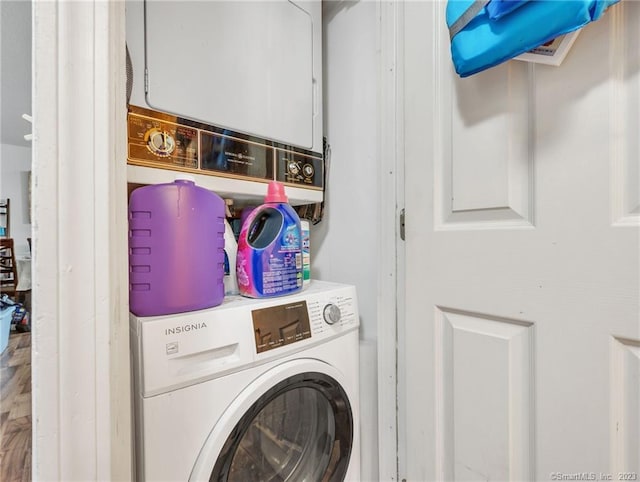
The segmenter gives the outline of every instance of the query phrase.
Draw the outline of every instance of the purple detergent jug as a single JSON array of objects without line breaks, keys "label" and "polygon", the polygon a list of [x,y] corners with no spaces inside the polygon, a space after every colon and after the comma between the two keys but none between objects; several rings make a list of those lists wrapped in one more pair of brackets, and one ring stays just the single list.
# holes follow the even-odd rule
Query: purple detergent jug
[{"label": "purple detergent jug", "polygon": [[132,191],[129,203],[129,281],[130,311],[138,316],[149,316],[164,315],[202,309],[216,306],[222,303],[224,296],[224,235],[225,203],[217,194],[197,186],[190,176],[179,176],[173,183],[143,186]]}]

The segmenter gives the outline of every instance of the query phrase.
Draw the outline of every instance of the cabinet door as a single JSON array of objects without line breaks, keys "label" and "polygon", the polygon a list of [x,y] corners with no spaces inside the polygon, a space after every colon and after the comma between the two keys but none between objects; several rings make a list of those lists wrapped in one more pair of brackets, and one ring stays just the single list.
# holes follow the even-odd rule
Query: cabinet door
[{"label": "cabinet door", "polygon": [[313,22],[308,12],[287,0],[264,2],[217,1],[213,2],[146,2],[145,17],[145,62],[147,74],[146,101],[152,108],[238,131],[310,149],[313,143]]}]

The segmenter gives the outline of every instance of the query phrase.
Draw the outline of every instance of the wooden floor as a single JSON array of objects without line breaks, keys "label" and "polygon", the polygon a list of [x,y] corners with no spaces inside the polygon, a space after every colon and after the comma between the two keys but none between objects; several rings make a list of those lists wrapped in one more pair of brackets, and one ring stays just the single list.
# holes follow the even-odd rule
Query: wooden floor
[{"label": "wooden floor", "polygon": [[31,334],[11,332],[8,346],[2,354],[0,361],[0,482],[31,481],[31,346]]}]

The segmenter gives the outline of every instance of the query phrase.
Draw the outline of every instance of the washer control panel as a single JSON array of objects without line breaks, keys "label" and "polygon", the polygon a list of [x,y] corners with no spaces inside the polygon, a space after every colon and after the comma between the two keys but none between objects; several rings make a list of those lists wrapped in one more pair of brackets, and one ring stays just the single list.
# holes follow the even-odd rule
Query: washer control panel
[{"label": "washer control panel", "polygon": [[354,286],[312,280],[308,287],[297,294],[271,299],[250,299],[239,296],[230,296],[218,307],[184,313],[142,318],[130,315],[132,346],[136,354],[134,363],[140,372],[140,392],[145,398],[231,373],[267,360],[285,356],[358,329],[359,320],[356,290]]},{"label": "washer control panel", "polygon": [[324,186],[324,160],[322,154],[241,133],[217,126],[209,125],[165,113],[130,105],[128,116],[128,164],[144,167],[157,167],[212,176],[217,176],[261,182],[275,180],[300,188],[322,191]]},{"label": "washer control panel", "polygon": [[350,291],[341,291],[328,296],[317,297],[311,296],[305,299],[289,303],[275,305],[251,311],[256,353],[262,353],[311,338],[316,341],[324,337],[331,336],[343,330],[357,326],[358,322],[355,306],[356,302]]},{"label": "washer control panel", "polygon": [[358,325],[357,310],[356,305],[357,301],[350,291],[345,291],[326,298],[311,299],[307,302],[309,314],[312,336],[327,334],[331,334]]},{"label": "washer control panel", "polygon": [[129,112],[128,121],[128,159],[141,161],[143,163],[155,165],[159,167],[198,169],[199,148],[198,129],[176,123],[177,118],[167,115],[160,115],[153,117],[138,115]]}]

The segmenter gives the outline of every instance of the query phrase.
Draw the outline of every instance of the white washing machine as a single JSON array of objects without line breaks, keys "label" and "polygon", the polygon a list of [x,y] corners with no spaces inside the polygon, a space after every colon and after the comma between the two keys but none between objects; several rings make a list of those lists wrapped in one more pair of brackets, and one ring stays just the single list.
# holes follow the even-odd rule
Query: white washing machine
[{"label": "white washing machine", "polygon": [[314,281],[300,294],[266,300],[231,297],[216,308],[183,314],[143,318],[131,317],[134,383],[136,471],[138,481],[321,481],[360,480],[358,396],[358,314],[356,292],[353,286]]}]

